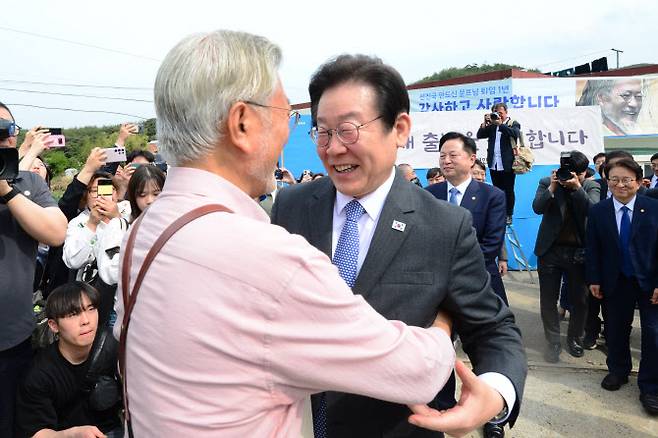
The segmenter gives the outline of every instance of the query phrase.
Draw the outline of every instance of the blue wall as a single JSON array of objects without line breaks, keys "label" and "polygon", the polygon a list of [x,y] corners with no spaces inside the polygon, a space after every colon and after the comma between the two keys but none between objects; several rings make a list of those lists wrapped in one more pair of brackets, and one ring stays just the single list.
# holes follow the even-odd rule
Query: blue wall
[{"label": "blue wall", "polygon": [[[539,180],[543,177],[550,175],[552,169],[558,168],[557,163],[555,166],[547,165],[533,167],[532,171],[524,175],[517,175],[515,189],[516,200],[513,221],[513,226],[521,243],[523,251],[532,267],[536,267],[536,258],[533,252],[538,228],[542,218],[532,211],[532,204]],[[299,124],[291,134],[283,153],[283,164],[297,179],[305,168],[312,171],[325,173],[324,168],[316,153],[316,149],[308,134],[311,124],[309,115],[302,115]],[[519,267],[513,257],[511,249],[508,243],[509,268],[515,269]],[[427,169],[415,169],[424,186],[428,183],[425,177]],[[486,179],[490,182],[489,172]]]}]

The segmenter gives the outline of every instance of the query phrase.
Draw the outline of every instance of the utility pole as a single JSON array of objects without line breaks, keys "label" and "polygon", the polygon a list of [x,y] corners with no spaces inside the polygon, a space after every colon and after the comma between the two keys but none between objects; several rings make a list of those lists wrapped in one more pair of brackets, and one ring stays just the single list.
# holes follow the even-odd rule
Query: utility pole
[{"label": "utility pole", "polygon": [[619,69],[619,54],[624,52],[621,50],[612,48],[611,50],[616,52],[616,68]]}]

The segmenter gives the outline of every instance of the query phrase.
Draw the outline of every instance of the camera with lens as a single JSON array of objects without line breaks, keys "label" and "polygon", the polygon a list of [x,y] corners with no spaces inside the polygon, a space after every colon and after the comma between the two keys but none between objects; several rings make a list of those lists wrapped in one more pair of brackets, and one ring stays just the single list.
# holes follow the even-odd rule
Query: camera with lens
[{"label": "camera with lens", "polygon": [[497,112],[493,112],[489,115],[491,120],[494,121],[500,119],[500,117],[498,113]]},{"label": "camera with lens", "polygon": [[561,152],[560,157],[560,166],[556,173],[558,180],[563,182],[569,180],[573,178],[572,172],[576,172],[576,170],[572,158],[571,152]]},{"label": "camera with lens", "polygon": [[277,180],[282,180],[283,178],[283,171],[279,168],[277,168],[274,173],[276,181]]},{"label": "camera with lens", "polygon": [[[12,147],[0,147],[0,180],[14,180],[18,175],[18,167],[19,161],[17,149]],[[4,119],[0,119],[0,141],[15,135],[16,129],[16,124],[12,121]]]}]

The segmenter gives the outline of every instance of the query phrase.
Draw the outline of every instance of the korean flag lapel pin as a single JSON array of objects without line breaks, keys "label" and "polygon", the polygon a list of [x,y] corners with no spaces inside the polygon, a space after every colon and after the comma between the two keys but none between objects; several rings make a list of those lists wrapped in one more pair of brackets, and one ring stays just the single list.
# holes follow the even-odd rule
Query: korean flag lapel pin
[{"label": "korean flag lapel pin", "polygon": [[392,224],[392,229],[393,229],[400,232],[404,232],[406,225],[405,223],[394,220]]}]

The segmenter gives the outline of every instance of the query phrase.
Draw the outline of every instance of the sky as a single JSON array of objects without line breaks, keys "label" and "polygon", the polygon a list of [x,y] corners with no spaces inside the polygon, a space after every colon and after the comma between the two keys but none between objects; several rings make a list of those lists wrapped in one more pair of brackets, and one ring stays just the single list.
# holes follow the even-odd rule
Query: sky
[{"label": "sky", "polygon": [[[0,101],[9,105],[19,125],[26,129],[36,125],[55,127],[103,126],[154,117],[152,87],[160,61],[178,41],[189,34],[220,29],[240,30],[265,36],[283,49],[283,60],[280,73],[290,103],[308,102],[307,84],[312,74],[324,61],[341,53],[362,53],[378,56],[398,70],[408,84],[448,67],[500,62],[555,72],[607,55],[610,69],[616,66],[616,57],[610,48],[621,49],[620,66],[658,62],[658,0],[612,0],[494,1],[470,0],[455,2],[408,0],[403,2],[334,0],[330,2],[270,1],[165,1],[123,0],[68,1],[25,0],[11,4],[0,27],[0,41],[4,54],[0,67]],[[84,110],[88,112],[35,108],[18,104]]]}]

